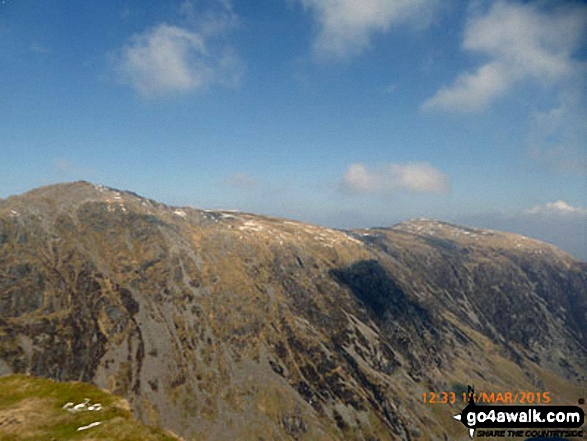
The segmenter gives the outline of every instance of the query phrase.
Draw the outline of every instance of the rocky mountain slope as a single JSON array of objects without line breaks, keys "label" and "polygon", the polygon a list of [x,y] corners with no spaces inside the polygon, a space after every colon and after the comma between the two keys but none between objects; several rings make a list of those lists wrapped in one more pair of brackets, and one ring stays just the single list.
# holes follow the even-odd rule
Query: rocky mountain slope
[{"label": "rocky mountain slope", "polygon": [[287,220],[227,211],[207,211],[167,206],[131,193],[79,182],[46,187],[0,201],[0,374],[27,373],[56,379],[87,381],[127,398],[135,415],[146,423],[163,426],[189,439],[320,440],[419,440],[466,439],[466,432],[451,417],[463,404],[423,404],[423,392],[457,390],[471,383],[479,390],[549,391],[553,403],[575,403],[587,380],[587,265],[549,245],[516,235],[466,228],[429,220],[410,221],[390,228],[340,231]]}]

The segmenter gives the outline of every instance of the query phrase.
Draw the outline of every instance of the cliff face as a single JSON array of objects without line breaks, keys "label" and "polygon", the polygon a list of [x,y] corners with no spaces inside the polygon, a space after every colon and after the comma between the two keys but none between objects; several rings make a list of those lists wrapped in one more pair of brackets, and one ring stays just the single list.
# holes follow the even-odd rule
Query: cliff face
[{"label": "cliff face", "polygon": [[138,418],[195,439],[465,439],[465,430],[450,417],[463,405],[423,405],[423,392],[454,390],[473,383],[480,390],[549,390],[554,402],[576,404],[575,384],[585,383],[587,370],[587,265],[549,245],[514,235],[461,227],[433,221],[412,221],[384,229],[339,231],[286,220],[235,212],[170,207],[129,193],[81,182],[46,187],[0,201],[0,373],[25,372],[61,380],[84,380],[126,397]]}]

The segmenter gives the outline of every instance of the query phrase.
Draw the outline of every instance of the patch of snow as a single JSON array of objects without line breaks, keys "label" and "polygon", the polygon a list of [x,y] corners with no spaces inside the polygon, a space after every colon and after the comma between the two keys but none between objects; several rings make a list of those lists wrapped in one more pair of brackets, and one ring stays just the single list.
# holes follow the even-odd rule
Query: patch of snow
[{"label": "patch of snow", "polygon": [[82,426],[77,428],[77,431],[81,431],[86,430],[93,427],[97,426],[101,424],[101,422],[97,421],[99,422],[95,422],[88,424],[90,425]]},{"label": "patch of snow", "polygon": [[232,214],[229,214],[221,212],[220,214],[221,218],[226,219],[239,219],[241,218]]},{"label": "patch of snow", "polygon": [[186,211],[180,210],[177,210],[173,211],[173,213],[174,214],[181,217],[185,217],[188,215],[184,212]]},{"label": "patch of snow", "polygon": [[253,231],[261,231],[265,228],[264,227],[253,221],[247,221],[243,224],[244,225],[239,227],[239,230],[244,231],[248,230]]}]

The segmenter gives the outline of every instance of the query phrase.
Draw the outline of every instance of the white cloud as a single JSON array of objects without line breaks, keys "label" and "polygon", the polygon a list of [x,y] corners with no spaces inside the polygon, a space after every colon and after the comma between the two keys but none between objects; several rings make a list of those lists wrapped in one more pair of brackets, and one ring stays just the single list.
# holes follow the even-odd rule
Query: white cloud
[{"label": "white cloud", "polygon": [[573,206],[562,200],[559,200],[555,202],[549,202],[543,205],[537,205],[531,208],[526,209],[525,213],[533,215],[541,214],[542,215],[574,215],[587,216],[587,209],[585,208]]},{"label": "white cloud", "polygon": [[461,73],[452,86],[442,88],[432,97],[423,104],[423,109],[434,109],[462,111],[481,109],[507,92],[517,83],[527,80],[535,80],[546,86],[556,86],[576,75],[581,64],[573,58],[573,53],[583,41],[582,37],[587,24],[587,8],[579,5],[560,7],[548,10],[541,9],[539,3],[513,3],[502,1],[496,1],[485,15],[477,15],[470,18],[466,26],[462,49],[487,57],[488,61],[473,72]]},{"label": "white cloud", "polygon": [[469,110],[483,107],[489,103],[495,96],[500,95],[507,90],[510,84],[510,76],[506,66],[497,62],[482,66],[476,73],[472,74],[467,73],[459,75],[453,86],[449,87],[444,86],[430,99],[424,103],[424,108],[438,108],[454,110]]},{"label": "white cloud", "polygon": [[430,20],[437,0],[300,0],[304,8],[313,12],[319,24],[319,31],[315,45],[315,50],[321,54],[327,54],[340,57],[359,53],[368,46],[372,34],[376,32],[385,32],[393,25],[404,23],[427,24]]},{"label": "white cloud", "polygon": [[359,163],[349,165],[343,177],[341,188],[345,192],[353,194],[371,194],[390,195],[402,190],[414,193],[447,193],[450,189],[450,182],[448,176],[426,163],[394,164],[386,164],[372,170],[367,169],[366,165]]},{"label": "white cloud", "polygon": [[195,13],[190,2],[184,2],[180,10],[190,24],[186,27],[176,26],[162,23],[141,33],[133,35],[115,57],[116,69],[122,82],[131,86],[144,96],[151,97],[176,92],[185,92],[201,88],[213,84],[219,84],[231,86],[238,84],[242,71],[242,64],[230,46],[222,42],[222,38],[230,28],[234,20],[228,12],[224,14],[203,14],[204,19],[196,21],[191,17]]},{"label": "white cloud", "polygon": [[260,185],[257,179],[248,175],[244,173],[235,173],[224,179],[223,184],[236,188],[256,188]]}]

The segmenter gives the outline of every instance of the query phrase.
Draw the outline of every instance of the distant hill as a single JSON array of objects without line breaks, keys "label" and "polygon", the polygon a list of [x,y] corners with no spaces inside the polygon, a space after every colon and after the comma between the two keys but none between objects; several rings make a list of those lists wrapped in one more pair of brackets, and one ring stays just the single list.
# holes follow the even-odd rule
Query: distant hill
[{"label": "distant hill", "polygon": [[469,383],[485,391],[548,391],[553,403],[575,404],[587,381],[587,265],[550,245],[513,234],[463,227],[432,220],[414,220],[386,228],[345,231],[246,213],[173,207],[123,191],[81,182],[46,187],[0,201],[0,374],[23,373],[60,380],[89,382],[127,399],[136,418],[194,440],[465,440],[468,433],[452,417],[464,404],[423,404],[424,392],[463,391]]}]

